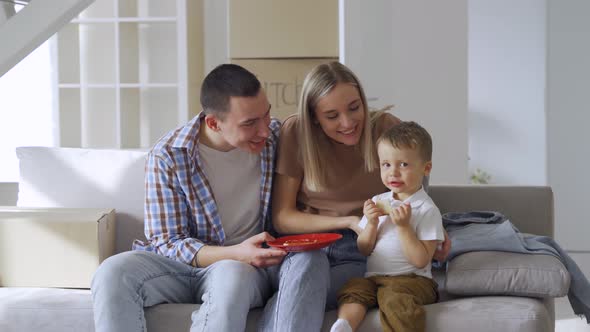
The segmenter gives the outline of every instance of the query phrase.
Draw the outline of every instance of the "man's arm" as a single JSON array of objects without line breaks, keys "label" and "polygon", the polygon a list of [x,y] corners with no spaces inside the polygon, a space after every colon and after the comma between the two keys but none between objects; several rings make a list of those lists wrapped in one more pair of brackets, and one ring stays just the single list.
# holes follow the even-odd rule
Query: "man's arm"
[{"label": "man's arm", "polygon": [[186,204],[185,196],[175,172],[177,165],[173,164],[171,160],[149,153],[146,164],[145,232],[146,237],[156,249],[159,254],[190,265],[196,254],[204,244],[201,240],[190,237],[189,222],[191,216],[187,215],[188,208]]},{"label": "man's arm", "polygon": [[236,260],[258,267],[265,267],[280,264],[283,258],[287,253],[283,250],[261,247],[263,242],[275,240],[268,232],[264,232],[247,239],[239,244],[225,247],[221,246],[211,246],[205,245],[199,250],[192,263],[193,266],[200,267],[206,267],[218,261],[226,259]]},{"label": "man's arm", "polygon": [[[190,218],[187,214],[188,209],[184,193],[175,172],[175,167],[164,159],[150,154],[148,158],[146,173],[146,237],[150,239],[160,254],[193,266],[204,267],[212,264],[220,260],[229,259],[241,261],[259,267],[264,267],[279,264],[286,254],[283,250],[262,248],[262,242],[275,239],[267,233],[261,233],[248,239],[237,245],[225,247],[221,246],[207,245],[201,240],[191,237],[189,229]],[[205,223],[197,221],[197,227],[206,227]]]}]

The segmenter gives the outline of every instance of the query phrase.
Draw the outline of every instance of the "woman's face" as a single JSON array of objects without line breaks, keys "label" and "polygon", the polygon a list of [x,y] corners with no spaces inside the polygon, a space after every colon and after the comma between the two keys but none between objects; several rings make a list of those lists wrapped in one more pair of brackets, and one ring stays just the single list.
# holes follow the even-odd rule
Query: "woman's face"
[{"label": "woman's face", "polygon": [[338,83],[330,92],[319,100],[315,109],[315,117],[325,134],[336,142],[351,146],[356,145],[359,141],[364,127],[365,115],[365,109],[363,104],[357,87],[351,84],[343,83]]}]

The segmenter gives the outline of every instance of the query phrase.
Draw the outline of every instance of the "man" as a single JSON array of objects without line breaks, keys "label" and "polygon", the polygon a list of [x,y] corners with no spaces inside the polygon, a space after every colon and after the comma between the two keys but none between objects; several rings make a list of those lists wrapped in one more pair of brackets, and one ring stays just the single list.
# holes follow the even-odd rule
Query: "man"
[{"label": "man", "polygon": [[[274,155],[278,141],[279,121],[270,118],[270,104],[256,77],[240,66],[227,64],[216,67],[205,79],[201,89],[202,112],[187,124],[172,131],[159,140],[148,155],[146,166],[145,243],[135,240],[134,251],[122,253],[105,260],[96,272],[92,285],[96,332],[146,331],[144,308],[163,303],[203,303],[192,315],[192,331],[244,331],[250,308],[265,306],[259,329],[266,331],[307,331],[319,329],[324,315],[325,295],[320,292],[329,283],[328,276],[319,273],[321,265],[328,262],[317,252],[309,252],[302,255],[288,255],[282,250],[262,248],[263,242],[275,239],[266,231],[270,226],[270,197],[274,165]],[[289,269],[292,264],[297,270]]]}]

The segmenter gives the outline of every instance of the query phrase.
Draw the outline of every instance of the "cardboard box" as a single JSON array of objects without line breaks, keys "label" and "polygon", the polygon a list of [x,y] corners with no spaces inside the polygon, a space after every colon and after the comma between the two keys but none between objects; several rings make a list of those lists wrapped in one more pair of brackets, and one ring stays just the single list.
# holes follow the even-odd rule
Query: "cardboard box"
[{"label": "cardboard box", "polygon": [[297,106],[301,91],[301,88],[306,75],[310,70],[319,64],[339,60],[336,58],[321,58],[317,59],[232,59],[232,63],[240,65],[254,73],[259,79],[262,85],[272,106],[271,111],[271,115],[283,121],[289,115],[297,112]]},{"label": "cardboard box", "polygon": [[98,266],[103,260],[114,254],[115,248],[115,209],[32,208],[10,207],[0,207],[0,287],[51,287],[74,288],[90,288],[92,277]]},{"label": "cardboard box", "polygon": [[339,35],[338,0],[307,0],[287,1],[265,0],[231,0],[228,5],[229,45],[229,58],[301,58],[338,57],[339,51]]}]

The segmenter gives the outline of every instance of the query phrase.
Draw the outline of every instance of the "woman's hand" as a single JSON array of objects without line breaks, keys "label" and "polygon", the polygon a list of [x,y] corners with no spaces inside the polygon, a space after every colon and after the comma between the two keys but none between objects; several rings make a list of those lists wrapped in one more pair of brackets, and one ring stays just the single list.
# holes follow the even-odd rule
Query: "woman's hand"
[{"label": "woman's hand", "polygon": [[438,246],[436,250],[434,253],[434,259],[435,259],[440,262],[444,262],[446,260],[451,248],[451,241],[445,229],[444,234],[444,240],[439,248]]}]

